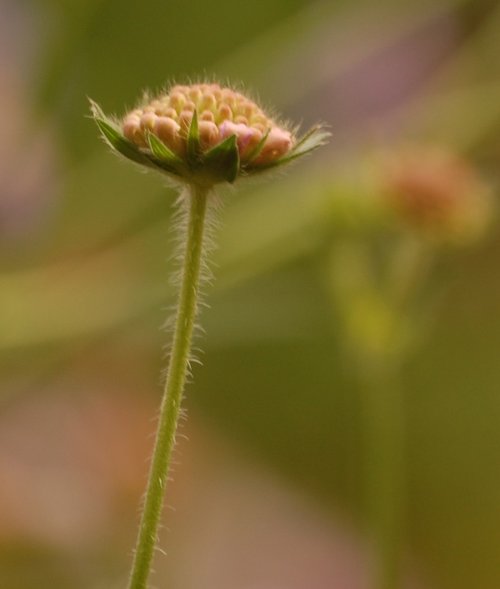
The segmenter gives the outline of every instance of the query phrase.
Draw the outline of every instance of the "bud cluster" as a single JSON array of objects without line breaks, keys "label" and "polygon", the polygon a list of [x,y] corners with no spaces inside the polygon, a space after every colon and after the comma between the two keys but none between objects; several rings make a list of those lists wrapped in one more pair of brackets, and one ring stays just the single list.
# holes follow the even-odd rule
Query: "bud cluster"
[{"label": "bud cluster", "polygon": [[96,103],[91,101],[92,115],[105,140],[115,151],[139,164],[161,171],[176,180],[210,186],[220,182],[233,182],[240,176],[247,176],[280,166],[309,153],[326,142],[330,134],[318,125],[299,138],[268,116],[256,103],[235,90],[212,83],[199,83],[190,85],[175,85],[167,92],[151,100],[145,99],[140,106],[130,111],[120,120],[107,117]]},{"label": "bud cluster", "polygon": [[259,154],[254,159],[254,163],[268,163],[287,153],[291,148],[295,140],[290,132],[280,127],[271,119],[253,102],[240,93],[228,88],[222,88],[217,84],[195,84],[190,86],[175,85],[169,92],[130,112],[124,117],[122,125],[124,135],[139,147],[147,147],[147,132],[153,133],[176,154],[182,157],[186,154],[187,135],[193,118],[193,113],[197,111],[199,135],[202,149],[206,151],[232,135],[236,135],[239,155],[242,162],[247,161],[267,133],[266,139]]}]

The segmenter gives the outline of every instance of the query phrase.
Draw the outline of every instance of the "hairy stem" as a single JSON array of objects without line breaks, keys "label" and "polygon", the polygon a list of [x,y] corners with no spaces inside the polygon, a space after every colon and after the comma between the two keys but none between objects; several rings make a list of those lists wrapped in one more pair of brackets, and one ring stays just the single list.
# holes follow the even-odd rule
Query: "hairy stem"
[{"label": "hairy stem", "polygon": [[173,341],[164,393],[161,405],[155,444],[150,468],[143,509],[128,589],[146,589],[150,572],[157,539],[158,529],[164,500],[164,496],[180,412],[182,397],[188,371],[192,338],[196,315],[202,265],[204,233],[208,195],[208,189],[204,187],[192,186],[188,192],[189,204],[187,231],[182,269],[181,284],[175,321]]}]

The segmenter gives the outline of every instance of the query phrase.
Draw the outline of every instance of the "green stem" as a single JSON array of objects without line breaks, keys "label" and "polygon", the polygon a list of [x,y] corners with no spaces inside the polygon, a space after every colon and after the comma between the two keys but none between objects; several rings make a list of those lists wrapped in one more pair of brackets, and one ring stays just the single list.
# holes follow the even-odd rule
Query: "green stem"
[{"label": "green stem", "polygon": [[182,397],[188,371],[193,330],[196,318],[203,250],[203,239],[208,196],[207,187],[192,186],[188,193],[189,202],[188,223],[182,271],[181,285],[176,316],[173,341],[164,393],[161,405],[155,445],[152,458],[139,530],[129,584],[129,589],[146,589],[156,543],[164,496],[180,412]]},{"label": "green stem", "polygon": [[369,370],[372,382],[366,382],[363,391],[364,403],[364,421],[366,457],[366,483],[368,518],[371,525],[371,536],[373,544],[373,589],[400,589],[402,580],[402,559],[403,523],[405,519],[405,465],[404,405],[401,390],[396,383],[392,369],[387,366],[378,366],[379,370]]}]

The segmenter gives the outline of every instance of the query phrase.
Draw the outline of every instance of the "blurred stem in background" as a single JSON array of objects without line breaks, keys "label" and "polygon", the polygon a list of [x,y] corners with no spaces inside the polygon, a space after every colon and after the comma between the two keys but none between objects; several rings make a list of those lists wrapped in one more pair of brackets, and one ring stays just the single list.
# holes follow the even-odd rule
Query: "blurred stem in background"
[{"label": "blurred stem in background", "polygon": [[403,570],[402,563],[406,514],[406,481],[405,398],[399,384],[399,371],[417,324],[416,317],[421,306],[415,303],[425,279],[428,258],[420,244],[409,237],[396,243],[392,249],[378,248],[376,243],[346,240],[332,251],[331,284],[335,306],[345,333],[347,361],[360,386],[360,413],[363,436],[364,474],[364,502],[371,540],[372,558],[371,576],[373,589],[397,589],[402,587]]},{"label": "blurred stem in background", "polygon": [[403,391],[398,388],[396,370],[381,361],[380,366],[372,365],[364,374],[362,393],[362,419],[364,438],[366,508],[373,546],[373,555],[372,572],[374,589],[398,589],[402,586],[402,562],[406,513],[406,482],[405,459],[406,450],[404,401]]},{"label": "blurred stem in background", "polygon": [[374,555],[372,574],[374,589],[397,589],[403,586],[403,549],[405,544],[406,500],[406,401],[404,392],[398,384],[402,367],[422,337],[428,313],[428,298],[436,292],[432,271],[439,255],[445,248],[469,245],[485,233],[492,215],[490,189],[468,160],[441,148],[422,147],[409,149],[400,149],[380,160],[367,176],[367,185],[360,185],[354,210],[362,214],[355,222],[357,229],[341,233],[333,249],[329,267],[331,292],[339,322],[343,326],[347,363],[359,384],[365,461],[364,474],[365,505]]}]

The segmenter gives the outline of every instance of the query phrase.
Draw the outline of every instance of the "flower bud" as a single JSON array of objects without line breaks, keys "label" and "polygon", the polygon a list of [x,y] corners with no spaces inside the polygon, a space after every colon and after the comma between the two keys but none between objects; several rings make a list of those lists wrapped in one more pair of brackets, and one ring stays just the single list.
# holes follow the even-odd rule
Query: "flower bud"
[{"label": "flower bud", "polygon": [[193,111],[189,110],[183,110],[180,114],[178,119],[180,126],[184,133],[187,131],[191,123],[193,116]]},{"label": "flower bud", "polygon": [[196,110],[196,105],[193,101],[187,100],[184,105],[182,110],[184,111],[188,111],[192,113]]},{"label": "flower bud", "polygon": [[233,114],[231,109],[229,105],[225,103],[223,103],[219,106],[217,114],[217,119],[220,123],[226,120],[232,120],[233,118]]},{"label": "flower bud", "polygon": [[227,138],[232,135],[236,135],[238,142],[241,140],[245,141],[245,137],[250,135],[251,131],[249,127],[243,124],[238,124],[231,121],[224,121],[220,127],[220,134],[222,139]]},{"label": "flower bud", "polygon": [[212,112],[208,110],[204,110],[200,116],[200,120],[205,121],[209,121],[214,122],[215,118],[213,112]]},{"label": "flower bud", "polygon": [[491,213],[491,202],[489,190],[469,162],[455,154],[436,148],[419,148],[405,151],[387,160],[383,166],[382,185],[388,204],[401,219],[418,230],[439,238],[464,241],[475,237],[483,232]]},{"label": "flower bud", "polygon": [[197,104],[200,100],[202,96],[202,91],[199,85],[193,85],[193,86],[189,88],[187,92],[187,96],[192,100],[193,104]]},{"label": "flower bud", "polygon": [[298,140],[287,130],[267,116],[256,103],[230,88],[222,87],[217,84],[193,84],[188,86],[176,85],[168,92],[153,99],[144,98],[145,104],[127,114],[119,125],[105,116],[96,104],[92,103],[94,118],[107,142],[123,155],[140,164],[159,169],[175,178],[190,182],[214,183],[224,181],[233,182],[240,173],[245,175],[283,164],[311,151],[323,143],[329,134],[317,127]]},{"label": "flower bud", "polygon": [[155,112],[144,112],[146,113],[142,116],[140,120],[141,128],[144,131],[149,130],[147,131],[152,131],[154,127],[157,117],[154,113]]},{"label": "flower bud", "polygon": [[256,158],[255,162],[258,163],[265,161],[272,161],[279,158],[290,150],[293,140],[290,132],[274,126],[270,131],[263,148],[258,157]]},{"label": "flower bud", "polygon": [[199,108],[205,110],[214,110],[216,107],[217,103],[216,99],[213,94],[209,92],[205,92],[201,98],[199,102]]},{"label": "flower bud", "polygon": [[165,145],[172,149],[174,152],[179,153],[182,151],[182,141],[180,135],[180,125],[172,119],[168,117],[158,117],[153,128],[153,133],[163,141]]},{"label": "flower bud", "polygon": [[199,122],[199,134],[200,140],[202,147],[206,149],[215,146],[219,141],[219,129],[215,123],[207,120],[203,120]]},{"label": "flower bud", "polygon": [[171,107],[164,107],[161,111],[161,116],[163,116],[176,120],[178,116],[176,110]]},{"label": "flower bud", "polygon": [[221,99],[222,103],[226,104],[232,108],[234,108],[235,107],[237,103],[237,99],[236,94],[233,90],[226,88],[222,90],[222,92]]},{"label": "flower bud", "polygon": [[178,90],[171,92],[169,100],[169,105],[178,112],[182,110],[187,100],[185,95]]},{"label": "flower bud", "polygon": [[135,143],[136,143],[141,134],[141,122],[139,116],[133,115],[129,115],[125,120],[123,124],[123,131],[126,138]]},{"label": "flower bud", "polygon": [[247,100],[244,100],[240,105],[239,111],[241,112],[241,116],[248,118],[248,119],[257,114],[257,110],[261,109],[257,109],[255,104]]},{"label": "flower bud", "polygon": [[216,103],[220,103],[222,96],[222,91],[218,85],[217,84],[214,84],[210,85],[210,90],[216,101]]}]

